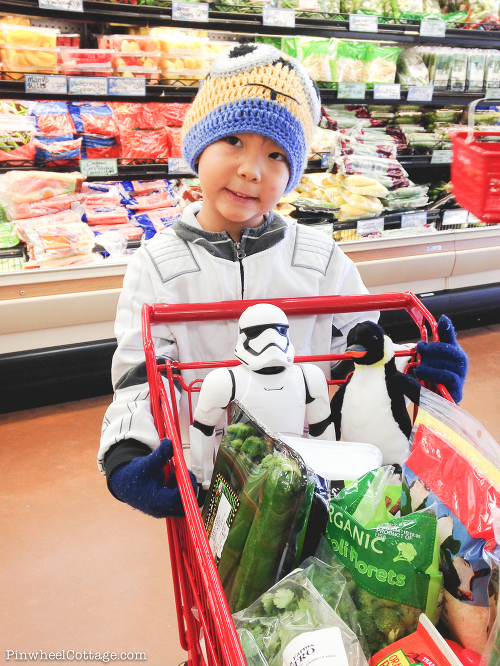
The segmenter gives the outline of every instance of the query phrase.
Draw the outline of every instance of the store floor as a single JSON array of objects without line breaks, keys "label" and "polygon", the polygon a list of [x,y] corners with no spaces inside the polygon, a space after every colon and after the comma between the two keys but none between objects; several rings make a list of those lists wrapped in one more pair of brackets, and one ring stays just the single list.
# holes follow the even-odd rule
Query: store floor
[{"label": "store floor", "polygon": [[[151,666],[176,666],[185,656],[178,643],[165,522],[148,517],[116,501],[108,492],[103,477],[97,472],[95,458],[102,416],[109,401],[108,396],[0,416],[0,466],[2,473],[0,492],[2,519],[0,530],[0,586],[3,598],[0,625],[0,663],[6,663],[6,650],[58,652],[65,650],[85,651],[144,652]],[[498,325],[459,333],[459,339],[470,356],[471,367],[462,406],[477,417],[500,443],[500,329]]]}]

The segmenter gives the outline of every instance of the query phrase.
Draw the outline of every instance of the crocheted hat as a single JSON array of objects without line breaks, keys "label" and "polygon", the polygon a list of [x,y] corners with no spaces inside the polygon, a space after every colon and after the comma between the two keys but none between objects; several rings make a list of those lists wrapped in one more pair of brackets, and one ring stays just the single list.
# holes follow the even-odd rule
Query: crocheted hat
[{"label": "crocheted hat", "polygon": [[319,93],[307,70],[295,59],[286,55],[271,45],[251,43],[240,45],[228,50],[213,62],[210,71],[186,116],[183,127],[183,154],[192,169],[196,171],[196,160],[205,148],[223,137],[239,133],[256,133],[270,138],[285,150],[289,161],[290,177],[285,193],[290,192],[299,181],[304,168],[315,127],[319,121],[321,106]]}]

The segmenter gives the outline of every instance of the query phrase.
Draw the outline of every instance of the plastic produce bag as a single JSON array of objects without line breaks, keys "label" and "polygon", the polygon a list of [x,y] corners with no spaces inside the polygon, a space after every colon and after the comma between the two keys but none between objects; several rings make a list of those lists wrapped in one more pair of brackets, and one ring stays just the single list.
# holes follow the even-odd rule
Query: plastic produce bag
[{"label": "plastic produce bag", "polygon": [[82,138],[74,139],[62,141],[42,141],[38,139],[33,139],[33,145],[35,149],[35,165],[40,166],[49,165],[47,166],[68,165],[73,165],[80,160],[81,150]]},{"label": "plastic produce bag", "polygon": [[484,556],[484,549],[490,549],[495,536],[493,521],[494,506],[500,507],[500,447],[478,421],[459,407],[422,388],[419,411],[412,433],[412,449],[403,471],[402,514],[434,505],[438,519],[438,535],[441,552],[441,567],[444,577],[444,599],[442,618],[454,637],[465,648],[480,652],[485,648],[490,622],[490,587],[491,569]]},{"label": "plastic produce bag", "polygon": [[470,51],[470,54],[468,59],[467,76],[467,90],[471,92],[480,92],[483,90],[486,64],[486,55],[481,49],[475,49]]},{"label": "plastic produce bag", "polygon": [[360,175],[351,175],[340,178],[339,181],[344,188],[353,194],[357,194],[369,196],[384,196],[388,193],[388,189],[382,185],[375,179]]},{"label": "plastic produce bag", "polygon": [[[312,664],[321,666],[333,663],[342,663],[351,666],[365,666],[366,662],[359,640],[355,634],[325,600],[313,584],[311,578],[319,579],[321,563],[312,561],[306,569],[294,571],[271,588],[249,607],[233,616],[248,666],[294,666],[299,663],[308,666]],[[336,570],[331,570],[330,577],[337,593],[345,589],[345,578]]]},{"label": "plastic produce bag", "polygon": [[361,209],[371,213],[378,214],[384,209],[380,201],[377,197],[355,194],[344,188],[341,193],[347,204]]},{"label": "plastic produce bag", "polygon": [[429,72],[421,56],[413,49],[410,48],[402,51],[399,55],[397,63],[397,80],[403,87],[410,86],[427,86],[429,83]]},{"label": "plastic produce bag", "polygon": [[330,64],[330,53],[336,46],[339,40],[324,38],[310,38],[302,37],[298,39],[297,50],[297,56],[300,61],[309,72],[313,80],[319,82],[332,82]]},{"label": "plastic produce bag", "polygon": [[160,158],[165,159],[170,156],[171,139],[169,129],[165,127],[156,129],[128,129],[120,132],[120,136],[122,152],[122,156],[126,163],[134,159],[149,161]]},{"label": "plastic produce bag", "polygon": [[28,241],[27,230],[33,229],[44,228],[51,226],[62,227],[66,225],[80,223],[81,221],[81,214],[71,210],[64,210],[61,211],[41,216],[28,218],[14,221],[14,226],[16,233],[20,239],[26,242]]},{"label": "plastic produce bag", "polygon": [[251,604],[280,577],[289,572],[298,553],[299,536],[304,528],[312,499],[315,477],[298,454],[286,445],[249,414],[242,405],[235,401],[231,405],[229,419],[231,423],[219,447],[211,482],[202,513],[209,542],[213,552],[222,584],[232,612],[237,612]]},{"label": "plastic produce bag", "polygon": [[107,206],[95,206],[87,205],[84,218],[88,225],[102,225],[125,224],[129,224],[131,213],[126,207],[109,205]]},{"label": "plastic produce bag", "polygon": [[132,223],[144,229],[144,239],[147,240],[152,237],[158,232],[170,226],[182,218],[182,208],[178,207],[172,207],[161,209],[151,210],[143,212],[139,212],[132,216]]},{"label": "plastic produce bag", "polygon": [[346,40],[342,40],[338,43],[336,57],[330,58],[331,76],[332,82],[361,82],[365,81],[364,74],[364,64],[366,56],[367,44],[363,42],[357,42]]},{"label": "plastic produce bag", "polygon": [[150,192],[143,194],[138,194],[134,197],[129,198],[126,205],[129,210],[147,210],[161,208],[165,208],[175,205],[174,196],[172,191],[169,187],[164,189]]},{"label": "plastic produce bag", "polygon": [[65,135],[74,133],[75,129],[68,110],[68,106],[66,102],[53,101],[55,102],[34,102],[29,108],[29,113],[35,120],[37,129],[39,133],[47,135]]},{"label": "plastic produce bag", "polygon": [[9,220],[13,220],[37,217],[73,208],[73,207],[80,208],[82,198],[82,194],[64,194],[34,202],[15,205],[5,205],[5,211]]},{"label": "plastic produce bag", "polygon": [[374,174],[380,174],[392,177],[406,177],[408,174],[397,160],[381,158],[369,156],[363,156],[352,155],[339,157],[335,161],[341,174],[349,175],[353,175],[359,172],[371,172]]},{"label": "plastic produce bag", "polygon": [[54,225],[43,227],[27,229],[25,231],[28,252],[31,259],[39,262],[49,259],[72,255],[91,253],[95,243],[93,233],[85,223],[76,223],[58,226]]},{"label": "plastic produce bag", "polygon": [[120,158],[121,152],[116,137],[112,136],[90,135],[87,134],[82,137],[81,156],[84,158],[94,159],[115,158]]},{"label": "plastic produce bag", "polygon": [[352,597],[358,611],[358,618],[372,654],[415,630],[420,612],[425,612],[431,621],[435,620],[442,579],[438,565],[439,553],[436,516],[425,511],[402,517],[396,517],[400,499],[400,481],[392,466],[386,466],[365,475],[339,493],[330,503],[330,515],[325,535],[339,561],[344,565],[346,578],[353,581]]},{"label": "plastic produce bag", "polygon": [[383,46],[372,43],[366,47],[365,61],[363,75],[363,81],[370,85],[376,83],[394,83],[396,75],[397,63],[398,57],[402,49],[394,47]]},{"label": "plastic produce bag", "polygon": [[123,181],[120,182],[120,188],[128,196],[144,195],[157,190],[171,189],[176,181],[171,181],[164,179],[157,179],[155,180]]},{"label": "plastic produce bag", "polygon": [[9,222],[0,222],[0,249],[4,249],[13,247],[17,246],[20,242],[18,237],[15,233],[13,225]]},{"label": "plastic produce bag", "polygon": [[99,102],[75,102],[69,104],[68,108],[77,133],[90,135],[115,136],[119,134],[118,128],[114,119],[112,109],[107,104]]},{"label": "plastic produce bag", "polygon": [[37,201],[62,194],[78,193],[85,178],[81,173],[64,173],[37,171],[20,171],[12,170],[0,177],[0,204],[5,205],[10,203],[18,204]]}]

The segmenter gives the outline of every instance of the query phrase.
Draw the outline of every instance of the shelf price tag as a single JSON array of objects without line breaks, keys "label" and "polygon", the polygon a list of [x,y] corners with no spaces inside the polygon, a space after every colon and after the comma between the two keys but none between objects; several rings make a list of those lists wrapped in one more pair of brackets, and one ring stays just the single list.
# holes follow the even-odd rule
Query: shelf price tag
[{"label": "shelf price tag", "polygon": [[346,98],[363,99],[365,98],[366,88],[366,83],[347,83],[341,82],[338,85],[337,99],[341,99]]},{"label": "shelf price tag", "polygon": [[108,89],[107,78],[101,77],[74,77],[70,76],[68,79],[68,91],[70,95],[94,95],[98,96],[107,95]]},{"label": "shelf price tag", "polygon": [[500,100],[500,88],[490,88],[486,90],[485,97],[487,99],[495,99]]},{"label": "shelf price tag", "polygon": [[265,6],[263,8],[263,25],[268,26],[276,27],[295,28],[295,9],[284,9]]},{"label": "shelf price tag", "polygon": [[374,84],[374,99],[400,99],[401,95],[401,89],[400,84]]},{"label": "shelf price tag", "polygon": [[460,209],[454,210],[448,210],[444,211],[443,215],[442,224],[444,226],[456,225],[461,224],[466,224],[468,219],[468,211]]},{"label": "shelf price tag", "polygon": [[141,78],[110,77],[107,79],[108,83],[108,95],[133,96],[145,96],[146,92],[145,79]]},{"label": "shelf price tag", "polygon": [[367,15],[349,14],[349,30],[357,32],[365,32],[378,33],[378,17],[376,16]]},{"label": "shelf price tag", "polygon": [[430,164],[451,164],[453,157],[453,150],[435,150],[432,152]]},{"label": "shelf price tag", "polygon": [[168,173],[188,174],[192,174],[194,173],[189,165],[185,159],[181,157],[168,157]]},{"label": "shelf price tag", "polygon": [[423,102],[432,101],[433,93],[433,86],[410,86],[408,90],[407,97],[407,101],[421,101]]},{"label": "shelf price tag", "polygon": [[377,233],[381,233],[384,229],[384,218],[374,218],[376,219],[358,220],[357,223],[357,235],[368,235]]},{"label": "shelf price tag", "polygon": [[417,212],[419,213],[403,214],[401,216],[401,228],[415,228],[425,226],[427,223],[427,212]]},{"label": "shelf price tag", "polygon": [[30,74],[25,74],[25,93],[42,93],[63,94],[67,94],[67,81],[66,76],[56,75]]},{"label": "shelf price tag", "polygon": [[64,11],[83,12],[83,0],[39,0],[38,3],[39,8],[60,10]]},{"label": "shelf price tag", "polygon": [[80,170],[83,175],[90,177],[106,177],[118,175],[117,159],[80,159]]},{"label": "shelf price tag", "polygon": [[328,168],[332,166],[333,162],[333,157],[331,153],[322,153],[321,156],[321,168]]},{"label": "shelf price tag", "polygon": [[209,22],[209,3],[195,3],[178,1],[174,0],[172,4],[172,19],[175,20],[199,22]]},{"label": "shelf price tag", "polygon": [[420,36],[437,37],[445,37],[447,25],[446,21],[435,19],[422,19],[420,26]]}]

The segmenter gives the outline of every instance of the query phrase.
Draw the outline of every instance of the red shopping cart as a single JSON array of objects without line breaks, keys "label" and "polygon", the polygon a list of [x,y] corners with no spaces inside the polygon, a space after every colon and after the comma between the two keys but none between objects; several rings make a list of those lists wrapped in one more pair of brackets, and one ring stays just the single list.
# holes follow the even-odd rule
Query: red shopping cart
[{"label": "red shopping cart", "polygon": [[[190,418],[192,422],[192,394],[200,391],[202,380],[198,379],[187,385],[176,371],[191,369],[205,370],[238,365],[239,360],[192,363],[167,362],[158,366],[151,331],[151,324],[226,319],[237,319],[246,308],[259,302],[242,300],[216,303],[181,304],[176,305],[160,304],[143,306],[143,336],[152,412],[160,438],[167,437],[172,440],[174,455],[166,471],[175,471],[185,512],[185,518],[167,518],[167,527],[180,642],[188,654],[188,666],[245,666],[245,660],[219,578],[183,455],[174,385],[174,377],[189,394]],[[276,299],[267,301],[281,308],[289,316],[294,316],[405,309],[418,326],[421,339],[427,341],[428,336],[426,324],[430,325],[433,341],[439,341],[436,320],[412,292],[375,295],[340,296]],[[295,357],[295,362],[341,361],[350,357],[344,355]],[[395,352],[399,356],[412,356],[406,370],[418,363],[416,350]],[[439,385],[438,390],[446,398],[451,400],[449,392]],[[166,374],[170,401],[160,372]],[[329,380],[328,384],[340,384],[344,382]],[[205,643],[204,652],[201,643],[202,635]]]}]

